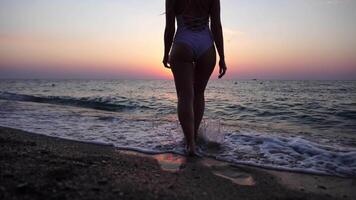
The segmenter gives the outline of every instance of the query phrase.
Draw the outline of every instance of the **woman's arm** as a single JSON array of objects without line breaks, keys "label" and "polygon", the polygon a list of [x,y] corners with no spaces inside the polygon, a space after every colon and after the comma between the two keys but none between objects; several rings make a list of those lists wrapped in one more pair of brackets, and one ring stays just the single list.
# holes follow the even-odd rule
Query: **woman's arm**
[{"label": "woman's arm", "polygon": [[212,7],[210,16],[211,18],[211,29],[214,39],[218,53],[220,57],[219,65],[220,67],[219,74],[219,78],[223,77],[225,75],[226,71],[227,68],[225,63],[224,46],[223,35],[221,22],[220,13],[220,0],[212,0],[214,1]]},{"label": "woman's arm", "polygon": [[175,0],[166,0],[166,23],[164,35],[164,54],[163,63],[166,68],[170,68],[170,66],[168,64],[169,53],[171,48],[175,31],[175,15],[173,7],[174,1]]}]

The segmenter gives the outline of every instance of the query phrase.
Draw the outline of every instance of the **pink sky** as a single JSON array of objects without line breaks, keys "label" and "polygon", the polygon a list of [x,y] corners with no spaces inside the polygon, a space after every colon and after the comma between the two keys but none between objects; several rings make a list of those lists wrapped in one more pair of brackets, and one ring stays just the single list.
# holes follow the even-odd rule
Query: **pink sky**
[{"label": "pink sky", "polygon": [[[172,79],[171,72],[162,66],[164,18],[161,14],[164,9],[164,1],[159,0],[145,1],[111,1],[79,0],[74,2],[69,0],[45,2],[41,1],[31,3],[18,0],[5,0],[0,2],[0,78],[109,78]],[[261,0],[247,1],[221,0],[226,56],[228,70],[227,79],[356,79],[356,39],[356,26],[353,20],[356,16],[352,8],[356,6],[355,1],[341,0],[328,1],[324,0],[283,0],[267,1]],[[218,75],[216,70],[214,78]]]}]

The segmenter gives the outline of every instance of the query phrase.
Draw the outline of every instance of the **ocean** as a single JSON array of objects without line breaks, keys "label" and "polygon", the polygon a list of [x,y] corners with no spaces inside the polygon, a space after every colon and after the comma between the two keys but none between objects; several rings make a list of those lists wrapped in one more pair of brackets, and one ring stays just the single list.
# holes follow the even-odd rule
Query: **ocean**
[{"label": "ocean", "polygon": [[[211,80],[206,89],[206,109],[200,132],[205,137],[219,144],[214,146],[204,143],[199,144],[200,153],[204,156],[228,162],[283,170],[348,177],[356,177],[356,81],[311,81]],[[176,94],[173,80],[0,80],[0,126],[15,128],[31,132],[57,137],[96,143],[113,145],[118,148],[134,150],[149,153],[175,152],[181,155],[184,151],[183,134],[176,116]]]}]

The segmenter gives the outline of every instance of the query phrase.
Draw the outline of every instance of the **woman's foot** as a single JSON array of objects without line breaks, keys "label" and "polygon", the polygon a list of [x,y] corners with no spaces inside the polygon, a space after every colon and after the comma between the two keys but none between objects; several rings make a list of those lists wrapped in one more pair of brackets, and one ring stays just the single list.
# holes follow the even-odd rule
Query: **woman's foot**
[{"label": "woman's foot", "polygon": [[187,155],[193,157],[197,156],[196,149],[195,148],[195,144],[191,144],[193,145],[187,145],[186,147],[186,151]]},{"label": "woman's foot", "polygon": [[194,136],[194,140],[197,145],[198,139],[198,133],[195,133]]}]

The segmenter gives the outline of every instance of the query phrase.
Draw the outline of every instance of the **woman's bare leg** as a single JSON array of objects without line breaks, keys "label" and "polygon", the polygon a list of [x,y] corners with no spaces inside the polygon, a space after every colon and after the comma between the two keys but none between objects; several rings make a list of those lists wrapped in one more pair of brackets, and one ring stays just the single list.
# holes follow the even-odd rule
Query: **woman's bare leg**
[{"label": "woman's bare leg", "polygon": [[194,66],[192,61],[193,55],[190,49],[186,45],[182,44],[175,44],[172,49],[170,60],[171,67],[174,77],[178,100],[178,104],[177,108],[178,114],[178,118],[181,124],[185,137],[187,143],[188,151],[189,155],[195,155],[194,125],[194,111],[193,107],[194,99],[194,89],[193,85],[194,77]]},{"label": "woman's bare leg", "polygon": [[214,70],[216,63],[216,55],[215,48],[214,46],[208,50],[204,54],[200,56],[196,63],[194,77],[194,124],[194,138],[196,142],[197,140],[199,127],[202,119],[203,117],[205,106],[205,101],[204,92],[207,84],[211,75]]}]

